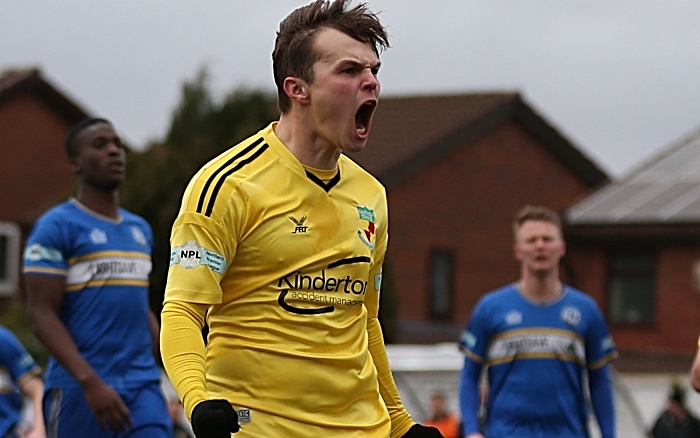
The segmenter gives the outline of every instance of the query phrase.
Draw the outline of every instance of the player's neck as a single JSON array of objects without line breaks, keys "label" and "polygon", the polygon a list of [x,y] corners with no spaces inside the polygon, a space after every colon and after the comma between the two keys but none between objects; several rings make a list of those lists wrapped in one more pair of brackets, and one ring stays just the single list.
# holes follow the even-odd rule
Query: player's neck
[{"label": "player's neck", "polygon": [[116,219],[119,217],[119,195],[117,190],[111,191],[101,191],[85,186],[80,188],[76,196],[75,195],[76,200],[89,209],[101,215],[109,218]]},{"label": "player's neck", "polygon": [[517,286],[521,293],[529,299],[538,302],[548,302],[556,299],[563,293],[563,285],[557,276],[550,275],[541,277],[534,275],[523,275],[517,285]]},{"label": "player's neck", "polygon": [[336,168],[340,153],[340,149],[330,143],[325,139],[315,133],[310,124],[305,120],[311,116],[293,110],[288,113],[281,116],[279,121],[274,128],[275,133],[283,144],[302,164],[315,169],[326,170],[331,170]]}]

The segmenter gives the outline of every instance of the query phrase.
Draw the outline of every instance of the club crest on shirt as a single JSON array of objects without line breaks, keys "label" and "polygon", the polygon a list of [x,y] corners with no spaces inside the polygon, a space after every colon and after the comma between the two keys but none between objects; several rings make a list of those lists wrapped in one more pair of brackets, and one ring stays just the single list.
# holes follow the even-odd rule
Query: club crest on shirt
[{"label": "club crest on shirt", "polygon": [[89,237],[90,241],[94,244],[104,244],[108,242],[107,235],[104,231],[97,228],[95,228],[90,232]]},{"label": "club crest on shirt", "polygon": [[371,249],[375,249],[375,218],[373,210],[363,206],[356,206],[362,225],[362,229],[357,232],[360,239]]},{"label": "club crest on shirt", "polygon": [[146,246],[147,244],[146,238],[140,228],[136,226],[132,226],[131,229],[132,236],[136,242],[142,246]]},{"label": "club crest on shirt", "polygon": [[574,307],[568,306],[562,310],[561,317],[562,321],[568,325],[575,327],[579,325],[581,319],[581,315],[580,310]]},{"label": "club crest on shirt", "polygon": [[511,310],[506,314],[504,319],[506,324],[511,326],[521,324],[523,319],[523,314],[519,311],[515,310]]}]

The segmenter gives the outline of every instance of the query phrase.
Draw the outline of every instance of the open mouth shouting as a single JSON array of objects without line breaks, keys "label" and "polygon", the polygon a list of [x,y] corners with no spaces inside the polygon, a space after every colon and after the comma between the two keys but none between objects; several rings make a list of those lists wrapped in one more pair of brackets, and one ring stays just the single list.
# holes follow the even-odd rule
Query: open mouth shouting
[{"label": "open mouth shouting", "polygon": [[355,130],[357,134],[360,138],[366,138],[369,134],[370,127],[373,115],[377,105],[377,100],[371,100],[362,104],[358,110],[355,115]]}]

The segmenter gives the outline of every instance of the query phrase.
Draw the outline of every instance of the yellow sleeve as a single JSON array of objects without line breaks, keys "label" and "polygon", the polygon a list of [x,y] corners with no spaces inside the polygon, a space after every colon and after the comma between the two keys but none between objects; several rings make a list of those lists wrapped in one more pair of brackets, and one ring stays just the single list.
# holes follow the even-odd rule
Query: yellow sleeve
[{"label": "yellow sleeve", "polygon": [[160,347],[165,371],[183,403],[187,419],[191,418],[192,411],[197,404],[209,399],[206,389],[205,366],[205,346],[202,334],[202,328],[204,324],[204,317],[209,305],[189,303],[181,301],[166,301],[162,310],[161,319]]},{"label": "yellow sleeve", "polygon": [[[378,231],[377,235],[376,250],[377,256],[372,267],[370,268],[368,284],[372,285],[371,291],[365,300],[365,307],[367,308],[368,320],[367,330],[369,343],[368,347],[377,371],[380,394],[388,410],[392,425],[390,438],[402,437],[415,423],[403,405],[400,395],[392,374],[384,342],[381,326],[378,319],[379,307],[379,301],[382,279],[382,270],[388,244],[388,227],[385,220],[383,225]],[[386,218],[386,208],[380,216]]]},{"label": "yellow sleeve", "polygon": [[374,318],[368,320],[369,350],[377,370],[380,394],[386,405],[391,419],[392,428],[390,438],[395,438],[402,437],[415,423],[403,405],[391,371],[380,325],[378,319]]}]

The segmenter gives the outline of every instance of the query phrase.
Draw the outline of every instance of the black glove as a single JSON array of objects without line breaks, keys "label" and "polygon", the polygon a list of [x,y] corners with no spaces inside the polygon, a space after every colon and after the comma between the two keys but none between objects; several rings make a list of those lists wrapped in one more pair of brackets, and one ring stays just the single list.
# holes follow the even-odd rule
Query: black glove
[{"label": "black glove", "polygon": [[424,426],[419,424],[414,424],[409,430],[402,438],[444,438],[444,437],[437,428]]},{"label": "black glove", "polygon": [[236,412],[227,400],[207,400],[196,405],[192,413],[192,427],[196,438],[230,438],[230,433],[235,433],[239,431],[238,417]]}]

